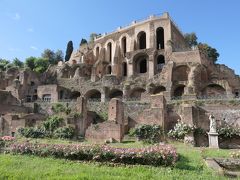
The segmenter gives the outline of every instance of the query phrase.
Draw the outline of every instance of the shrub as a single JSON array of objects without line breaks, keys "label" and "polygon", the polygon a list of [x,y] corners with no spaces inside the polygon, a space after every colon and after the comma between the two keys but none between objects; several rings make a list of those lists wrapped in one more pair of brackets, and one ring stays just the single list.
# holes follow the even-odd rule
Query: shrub
[{"label": "shrub", "polygon": [[48,118],[46,119],[48,120],[44,121],[43,125],[45,129],[46,130],[51,132],[51,133],[61,125],[62,122],[63,124],[64,119],[58,116],[52,116]]},{"label": "shrub", "polygon": [[218,128],[218,131],[217,129],[219,136],[220,136],[224,138],[232,138],[234,136],[240,136],[240,128],[236,128],[230,125],[225,123],[225,124]]},{"label": "shrub", "polygon": [[178,140],[180,140],[184,139],[185,135],[189,134],[189,133],[194,131],[195,128],[184,123],[185,122],[178,121],[178,122],[174,127],[174,129],[173,129],[168,132],[168,136]]},{"label": "shrub", "polygon": [[56,113],[65,112],[65,108],[66,109],[63,104],[59,103],[57,103],[53,105],[52,108],[53,112]]},{"label": "shrub", "polygon": [[230,153],[230,156],[233,158],[240,158],[240,149],[238,152],[234,152]]},{"label": "shrub", "polygon": [[47,132],[42,128],[35,128],[31,127],[27,127],[25,128],[20,128],[18,129],[18,133],[22,136],[28,138],[45,138],[43,137],[47,136]]},{"label": "shrub", "polygon": [[63,158],[73,160],[97,161],[100,162],[108,162],[128,164],[138,164],[158,166],[163,165],[167,166],[168,165],[174,165],[178,158],[176,151],[172,146],[164,145],[159,145],[151,146],[143,148],[119,148],[103,145],[104,146],[90,145],[85,145],[85,146],[77,144],[68,145],[46,144],[35,144],[25,143],[23,144],[12,144],[9,149],[10,153],[17,154],[24,154],[35,155],[43,157],[52,156],[56,158]]},{"label": "shrub", "polygon": [[160,141],[161,136],[163,133],[161,127],[158,125],[141,125],[133,129],[131,129],[129,134],[130,136],[134,136],[138,138],[138,140],[142,140],[143,142],[150,143],[155,143]]},{"label": "shrub", "polygon": [[77,113],[77,112],[73,114],[73,116],[75,119],[82,118],[83,115],[81,113]]},{"label": "shrub", "polygon": [[74,135],[74,129],[71,127],[61,127],[57,129],[56,129],[53,134],[53,135],[55,138],[68,139],[72,138]]}]

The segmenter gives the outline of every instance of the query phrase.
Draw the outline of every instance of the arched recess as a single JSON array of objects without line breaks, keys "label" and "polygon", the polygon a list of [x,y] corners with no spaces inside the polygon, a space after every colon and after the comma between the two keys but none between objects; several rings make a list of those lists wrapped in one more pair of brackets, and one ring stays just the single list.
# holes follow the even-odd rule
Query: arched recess
[{"label": "arched recess", "polygon": [[110,62],[111,64],[112,60],[112,44],[110,41],[107,45],[107,54],[108,62]]},{"label": "arched recess", "polygon": [[98,60],[99,55],[100,51],[100,47],[98,47],[100,46],[96,47],[96,60]]},{"label": "arched recess", "polygon": [[166,89],[164,86],[157,86],[153,89],[152,94],[158,94],[167,90]]},{"label": "arched recess", "polygon": [[121,47],[123,55],[126,56],[127,48],[127,38],[124,36],[121,40]]},{"label": "arched recess", "polygon": [[128,72],[127,74],[127,64],[128,63],[124,62],[122,64],[122,74],[123,76],[127,76]]},{"label": "arched recess", "polygon": [[110,99],[114,98],[118,98],[122,99],[123,93],[121,90],[117,89],[114,89],[110,91],[109,96]]},{"label": "arched recess", "polygon": [[133,62],[134,72],[138,74],[147,73],[148,69],[148,55],[144,54],[139,55],[135,56]]},{"label": "arched recess", "polygon": [[102,100],[101,99],[101,92],[100,91],[96,89],[91,89],[93,90],[89,90],[89,91],[85,93],[85,98],[87,98],[87,100],[98,101]]},{"label": "arched recess", "polygon": [[130,99],[139,100],[141,100],[142,95],[146,90],[143,88],[135,88],[131,90],[130,95],[129,94]]},{"label": "arched recess", "polygon": [[81,93],[77,91],[74,91],[70,93],[70,99],[76,99],[81,96]]},{"label": "arched recess", "polygon": [[164,49],[164,29],[162,27],[158,27],[160,28],[157,28],[156,33],[156,37],[157,49]]},{"label": "arched recess", "polygon": [[138,33],[137,38],[138,45],[138,49],[146,49],[146,33],[143,31],[142,31]]},{"label": "arched recess", "polygon": [[188,76],[190,69],[187,65],[180,65],[173,69],[173,81],[188,81]]},{"label": "arched recess", "polygon": [[157,72],[161,72],[162,69],[165,63],[165,57],[163,55],[159,55],[158,57],[157,55],[156,62],[156,70]]},{"label": "arched recess", "polygon": [[184,93],[184,91],[185,85],[179,85],[174,89],[173,96],[175,98],[180,98],[178,99],[182,98],[182,97]]},{"label": "arched recess", "polygon": [[110,65],[106,67],[106,74],[111,74],[112,73],[112,69],[111,65]]},{"label": "arched recess", "polygon": [[215,84],[211,84],[207,85],[204,89],[203,87],[202,94],[204,96],[209,97],[224,96],[226,95],[226,92],[225,87],[224,89],[221,85]]}]

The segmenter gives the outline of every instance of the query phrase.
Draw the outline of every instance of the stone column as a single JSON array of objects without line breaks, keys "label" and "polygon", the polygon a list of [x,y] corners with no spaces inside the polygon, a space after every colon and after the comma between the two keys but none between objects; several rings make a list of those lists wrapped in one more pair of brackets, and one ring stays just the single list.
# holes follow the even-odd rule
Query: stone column
[{"label": "stone column", "polygon": [[76,108],[77,108],[77,112],[81,114],[81,117],[78,118],[76,123],[77,129],[77,135],[82,135],[82,136],[84,135],[87,128],[87,101],[83,96],[82,96],[77,99],[77,103]]},{"label": "stone column", "polygon": [[124,107],[123,103],[120,99],[116,98],[114,98],[109,102],[108,117],[108,121],[113,122],[114,122],[116,127],[114,128],[115,130],[111,132],[110,132],[109,136],[112,136],[116,138],[114,139],[120,142],[121,142],[124,136]]},{"label": "stone column", "polygon": [[154,75],[154,70],[155,72],[154,67],[154,63],[155,65],[154,60],[154,55],[149,55],[149,56],[148,70],[149,78],[152,78]]},{"label": "stone column", "polygon": [[[194,126],[195,122],[194,121],[194,106],[193,106],[190,104],[183,104],[183,117],[185,117],[181,120],[186,124],[192,126]],[[184,142],[192,145],[195,146],[195,140],[193,132],[192,132],[188,134],[187,134],[184,139]]]},{"label": "stone column", "polygon": [[159,124],[163,129],[165,132],[167,129],[167,119],[166,104],[166,100],[163,95],[162,92],[161,94],[153,95],[151,95],[151,107],[152,111],[156,113],[154,116],[158,118],[159,122]]}]

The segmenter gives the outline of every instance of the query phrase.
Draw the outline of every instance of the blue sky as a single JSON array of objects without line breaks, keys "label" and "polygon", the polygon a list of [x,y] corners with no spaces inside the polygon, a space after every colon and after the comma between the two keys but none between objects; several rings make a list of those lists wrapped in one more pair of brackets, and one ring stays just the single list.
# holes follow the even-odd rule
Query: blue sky
[{"label": "blue sky", "polygon": [[167,11],[175,21],[183,32],[196,32],[200,42],[206,42],[217,49],[220,54],[218,63],[225,64],[234,69],[237,74],[240,74],[240,34],[240,0],[234,0],[229,1],[223,0],[200,0],[196,1],[190,0],[104,0],[0,0],[0,57],[10,59],[17,57],[23,60],[27,57],[32,56],[40,56],[42,51],[47,48],[54,50],[60,49],[65,52],[67,42],[71,39],[74,43],[74,49],[78,48],[79,43],[82,37],[88,39],[90,33],[95,32],[99,33],[110,32],[114,30],[119,26],[124,26],[134,20],[142,19],[152,14],[160,14]]}]

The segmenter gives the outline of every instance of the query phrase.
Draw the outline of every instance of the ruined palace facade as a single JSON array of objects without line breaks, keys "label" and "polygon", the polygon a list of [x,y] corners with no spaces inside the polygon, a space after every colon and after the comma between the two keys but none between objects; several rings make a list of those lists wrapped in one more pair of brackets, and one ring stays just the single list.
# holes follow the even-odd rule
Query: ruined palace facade
[{"label": "ruined palace facade", "polygon": [[[106,122],[100,126],[103,128],[107,125],[106,131],[111,131],[111,127],[124,134],[130,128],[140,124],[160,124],[167,130],[171,129],[178,119],[188,123],[196,125],[205,129],[209,128],[208,113],[216,113],[220,117],[218,110],[223,109],[227,110],[235,108],[237,113],[240,107],[236,106],[233,108],[223,104],[207,105],[200,107],[193,102],[208,99],[220,99],[224,101],[231,99],[238,100],[240,91],[240,80],[239,76],[235,75],[234,71],[226,66],[214,63],[196,47],[191,49],[186,43],[183,34],[171,19],[168,13],[165,13],[160,16],[151,16],[142,21],[134,21],[129,25],[125,27],[120,27],[115,31],[111,33],[105,33],[95,37],[94,41],[81,45],[77,50],[73,52],[68,62],[60,62],[56,65],[51,65],[45,73],[41,74],[37,74],[28,70],[22,71],[15,69],[8,70],[0,73],[1,80],[0,85],[0,96],[7,96],[0,104],[0,113],[4,116],[10,114],[18,114],[24,110],[25,114],[29,113],[40,118],[34,118],[34,122],[39,119],[41,121],[42,114],[48,114],[37,110],[34,111],[33,104],[40,106],[43,104],[60,102],[75,103],[79,97],[83,98],[85,103],[84,108],[88,108],[88,111],[95,111],[94,106],[90,106],[94,102],[98,103],[98,107],[102,107],[112,99],[117,98],[125,104],[119,108],[124,110],[124,116],[115,121],[115,123],[120,122],[121,126],[108,125],[114,121]],[[85,112],[84,127],[81,134],[91,137],[101,137],[98,133],[93,134],[94,129],[91,125],[91,113]],[[173,103],[177,100],[184,103],[178,106]],[[233,122],[236,126],[240,125],[239,118]],[[111,133],[105,133],[107,137],[111,137]],[[8,112],[6,106],[13,110]],[[123,137],[117,136],[119,140]],[[111,111],[108,109],[110,116]]]}]

